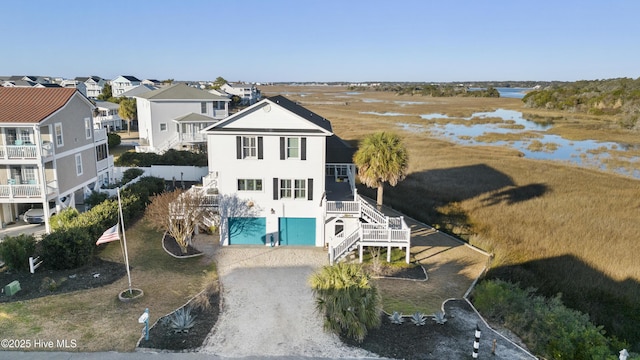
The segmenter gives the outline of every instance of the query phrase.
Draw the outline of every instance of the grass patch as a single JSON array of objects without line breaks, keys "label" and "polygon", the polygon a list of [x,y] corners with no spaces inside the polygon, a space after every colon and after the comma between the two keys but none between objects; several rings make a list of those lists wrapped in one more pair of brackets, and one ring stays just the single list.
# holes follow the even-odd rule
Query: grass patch
[{"label": "grass patch", "polygon": [[[4,303],[0,305],[0,330],[6,338],[35,338],[48,340],[65,339],[75,339],[78,345],[73,351],[133,351],[140,335],[141,327],[136,320],[148,306],[150,313],[150,323],[155,322],[159,318],[179,307],[203,288],[203,284],[217,280],[214,262],[204,258],[178,260],[167,255],[162,249],[160,243],[162,234],[150,228],[143,219],[129,227],[126,234],[131,270],[132,285],[143,290],[145,294],[141,300],[131,303],[122,303],[117,298],[118,293],[128,287],[126,277],[110,285],[90,290],[53,296],[16,303]],[[124,263],[119,241],[108,244],[100,256],[105,259]]]}]

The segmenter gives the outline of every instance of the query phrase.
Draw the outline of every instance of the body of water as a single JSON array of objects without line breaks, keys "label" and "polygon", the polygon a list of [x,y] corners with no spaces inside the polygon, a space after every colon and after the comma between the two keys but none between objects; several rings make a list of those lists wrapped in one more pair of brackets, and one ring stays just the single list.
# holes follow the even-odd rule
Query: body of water
[{"label": "body of water", "polygon": [[[544,125],[525,119],[520,111],[500,109],[491,112],[477,112],[464,119],[470,123],[466,124],[454,123],[422,125],[399,123],[403,130],[417,132],[429,130],[431,134],[462,144],[471,145],[490,145],[507,146],[518,150],[527,158],[548,160],[565,161],[585,166],[590,166],[613,171],[640,179],[640,158],[627,158],[628,167],[609,169],[607,164],[611,157],[608,151],[624,151],[629,145],[612,142],[602,142],[591,140],[570,140],[545,132],[553,125]],[[450,118],[443,114],[421,114],[422,119],[445,119]],[[503,122],[481,123],[474,123],[471,119],[500,118]],[[515,140],[500,140],[510,136]]]}]

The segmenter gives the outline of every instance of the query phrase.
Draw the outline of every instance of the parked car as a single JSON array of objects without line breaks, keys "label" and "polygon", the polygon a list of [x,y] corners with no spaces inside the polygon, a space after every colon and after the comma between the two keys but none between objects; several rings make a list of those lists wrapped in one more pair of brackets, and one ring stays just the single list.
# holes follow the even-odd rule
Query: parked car
[{"label": "parked car", "polygon": [[[42,207],[35,207],[26,211],[23,216],[24,221],[30,224],[41,224],[45,222],[44,211]],[[56,214],[56,208],[54,207],[50,209],[50,216]]]}]

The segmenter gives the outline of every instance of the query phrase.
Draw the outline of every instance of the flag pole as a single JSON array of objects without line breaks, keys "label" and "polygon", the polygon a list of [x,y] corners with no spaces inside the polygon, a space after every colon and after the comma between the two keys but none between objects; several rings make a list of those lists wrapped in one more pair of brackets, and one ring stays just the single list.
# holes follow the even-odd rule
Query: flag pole
[{"label": "flag pole", "polygon": [[130,272],[129,265],[127,247],[126,242],[126,238],[124,222],[121,202],[120,193],[120,189],[118,186],[117,191],[118,201],[119,217],[120,219],[119,223],[121,224],[122,228],[124,255],[127,273],[129,289],[129,293],[132,294],[132,288]]}]

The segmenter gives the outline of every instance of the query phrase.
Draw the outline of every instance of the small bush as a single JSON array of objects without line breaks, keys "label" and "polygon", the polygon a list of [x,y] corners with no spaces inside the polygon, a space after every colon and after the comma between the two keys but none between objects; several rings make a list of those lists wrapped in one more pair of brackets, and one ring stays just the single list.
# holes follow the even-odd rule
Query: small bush
[{"label": "small bush", "polygon": [[109,133],[107,134],[108,140],[108,148],[111,149],[121,144],[121,136],[116,133]]},{"label": "small bush", "polygon": [[119,156],[115,163],[116,166],[131,167],[147,167],[153,165],[183,165],[187,164],[195,166],[208,166],[207,154],[205,152],[199,153],[171,149],[160,155],[153,153],[146,153],[126,152]]},{"label": "small bush", "polygon": [[120,182],[123,185],[128,183],[134,179],[140,176],[144,173],[144,170],[137,168],[131,168],[124,171],[123,176]]},{"label": "small bush", "polygon": [[15,237],[7,236],[0,244],[0,257],[10,269],[17,271],[29,271],[29,265],[28,261],[29,257],[35,255],[36,239],[31,235],[21,234]]},{"label": "small bush", "polygon": [[50,218],[50,225],[52,231],[56,231],[60,229],[67,228],[72,224],[75,219],[80,215],[77,209],[70,207],[64,209]]},{"label": "small bush", "polygon": [[108,194],[95,191],[92,191],[90,195],[85,199],[85,203],[90,207],[93,207],[103,202],[108,198]]},{"label": "small bush", "polygon": [[333,266],[325,266],[311,276],[310,283],[316,298],[316,310],[324,315],[324,329],[338,334],[342,334],[357,341],[362,342],[370,329],[379,327],[381,322],[381,300],[377,289],[361,266],[357,264],[346,264],[340,263]]},{"label": "small bush", "polygon": [[84,228],[76,227],[74,228],[62,229],[44,236],[41,242],[43,259],[48,267],[58,270],[65,269],[72,269],[80,267],[88,263],[92,260],[94,253],[96,240],[91,238],[88,232]]}]

